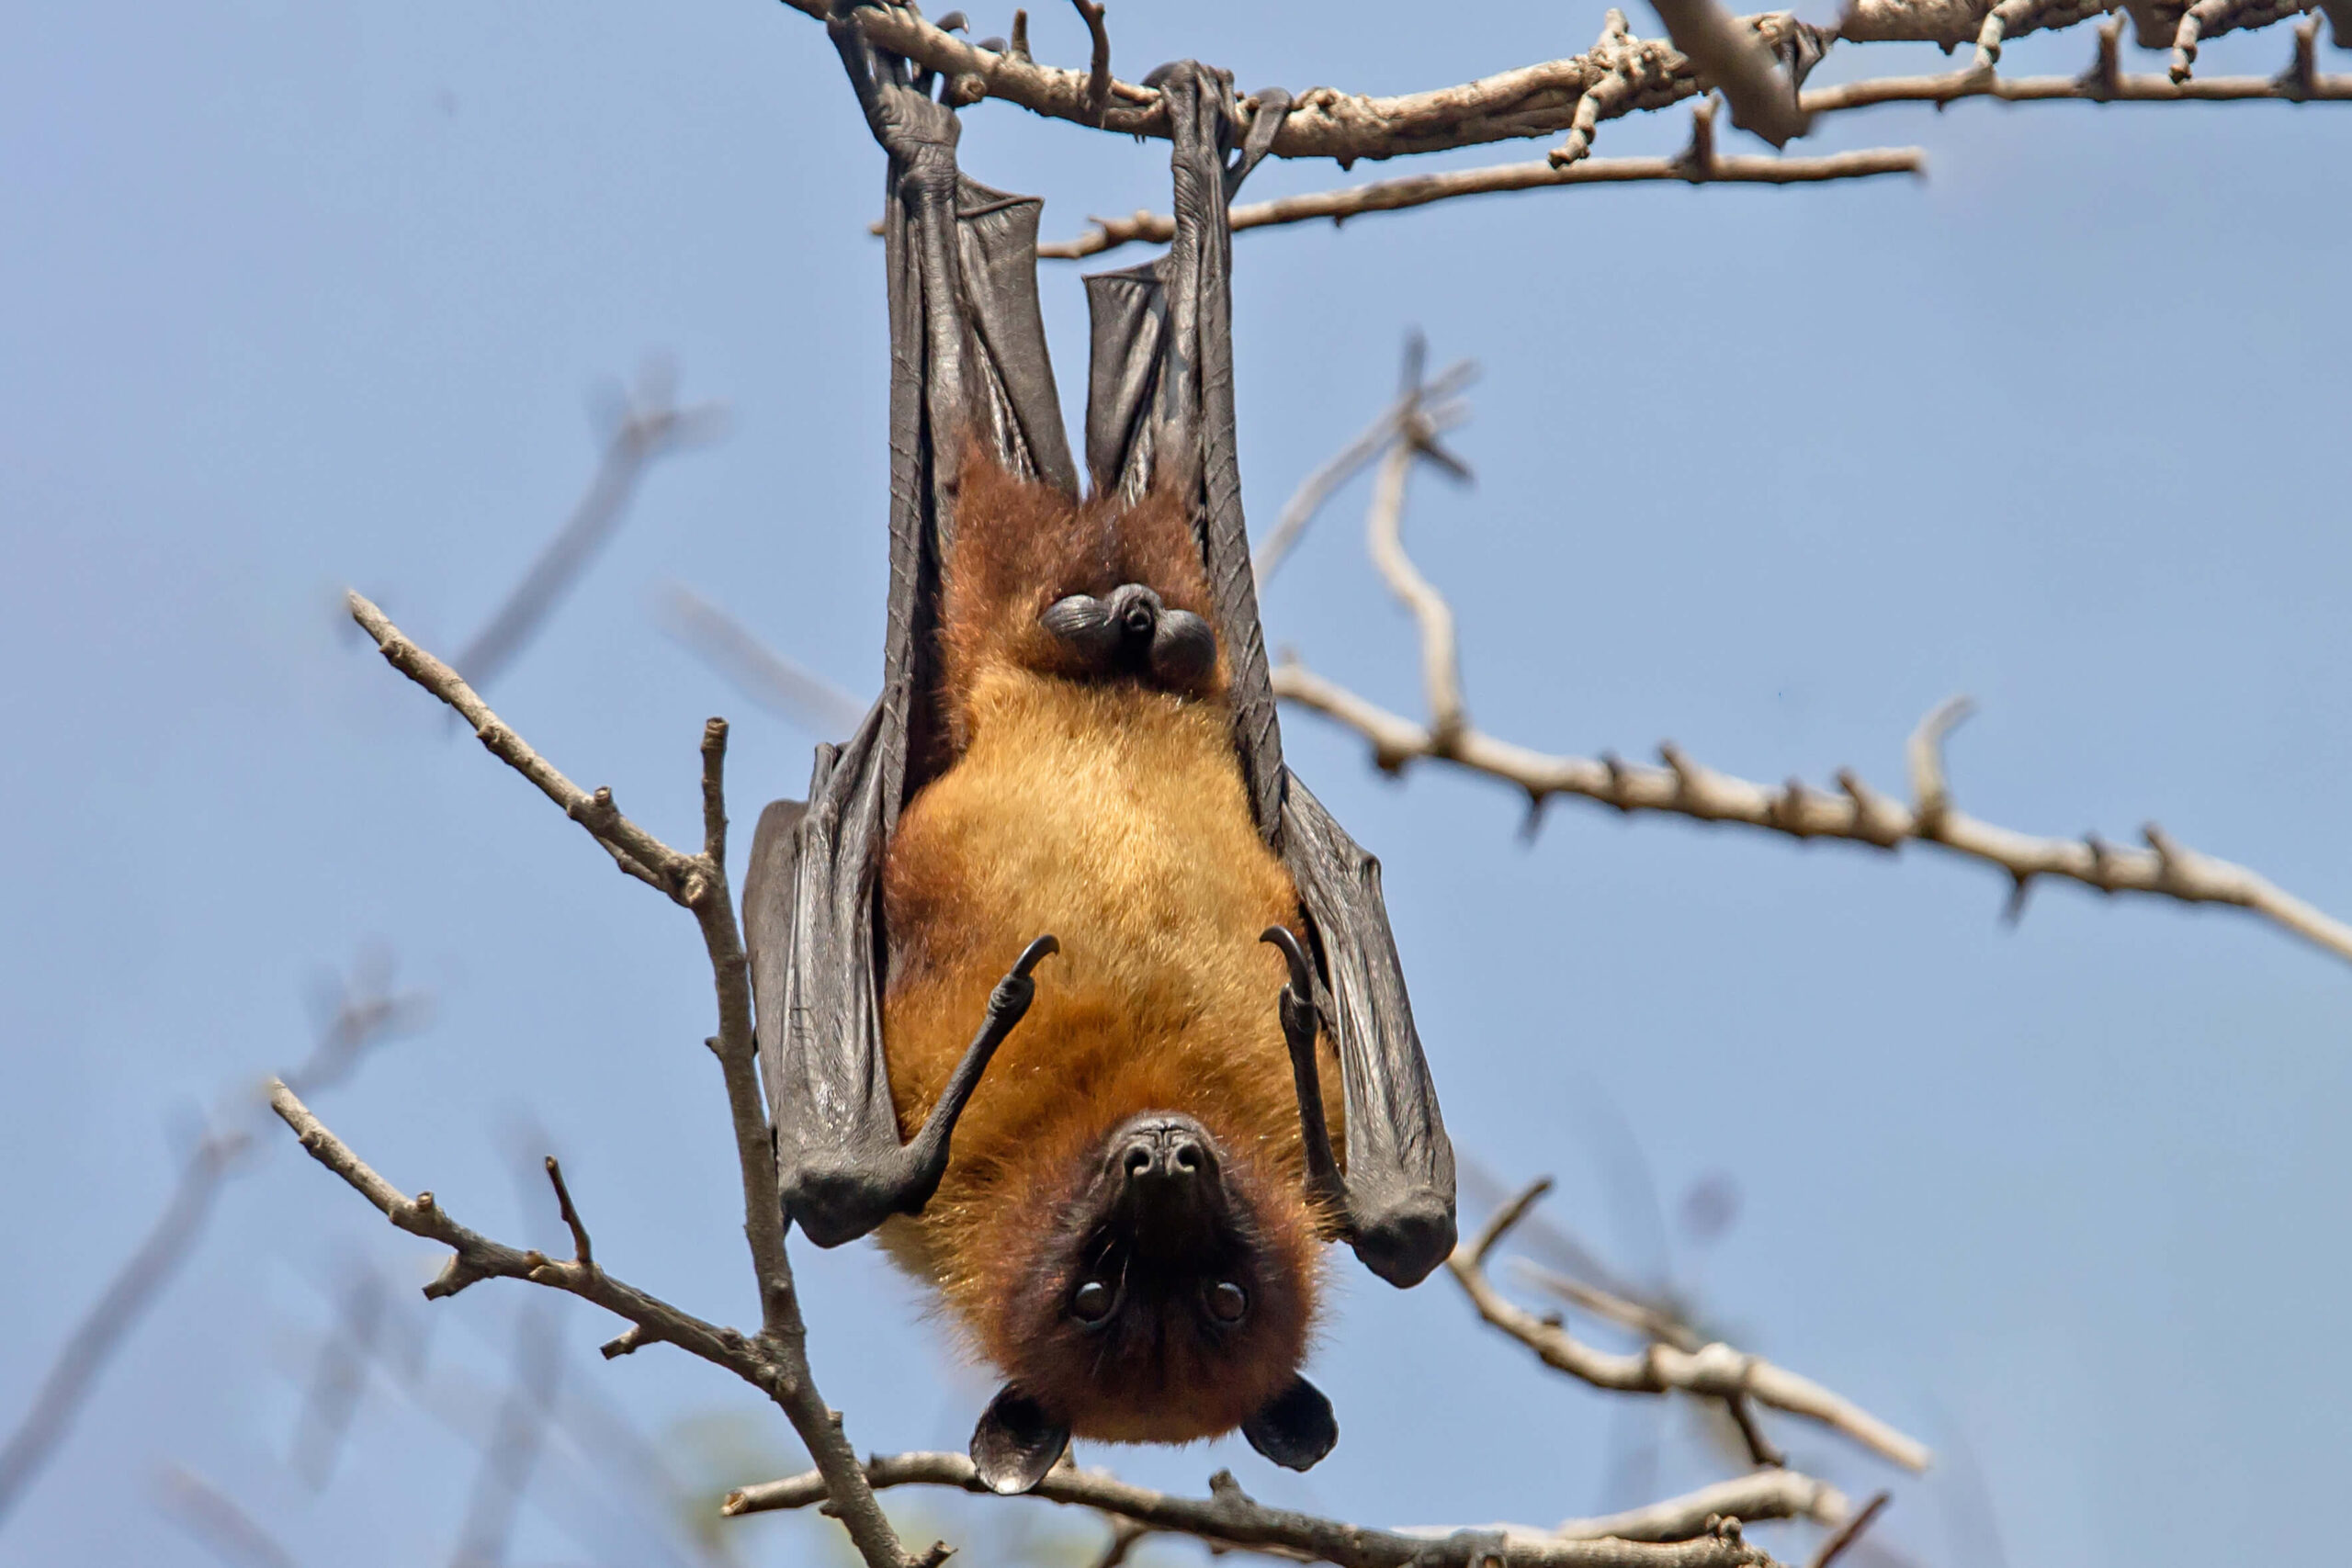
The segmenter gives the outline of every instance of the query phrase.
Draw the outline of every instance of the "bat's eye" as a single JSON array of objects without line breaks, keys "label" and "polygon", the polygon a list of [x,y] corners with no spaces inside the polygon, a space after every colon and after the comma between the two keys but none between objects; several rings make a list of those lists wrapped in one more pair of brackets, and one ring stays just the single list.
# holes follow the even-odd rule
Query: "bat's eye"
[{"label": "bat's eye", "polygon": [[1114,1303],[1114,1291],[1107,1281],[1098,1279],[1090,1279],[1081,1283],[1073,1293],[1069,1309],[1072,1316],[1086,1324],[1099,1324],[1109,1315]]},{"label": "bat's eye", "polygon": [[1206,1303],[1211,1315],[1223,1324],[1229,1325],[1238,1324],[1247,1314],[1249,1303],[1248,1292],[1239,1285],[1229,1280],[1217,1282],[1206,1292]]}]

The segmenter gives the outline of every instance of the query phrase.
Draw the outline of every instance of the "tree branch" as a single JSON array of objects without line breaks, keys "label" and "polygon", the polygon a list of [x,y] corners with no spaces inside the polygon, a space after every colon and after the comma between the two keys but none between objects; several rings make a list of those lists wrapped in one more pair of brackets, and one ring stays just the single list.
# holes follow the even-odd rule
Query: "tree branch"
[{"label": "tree branch", "polygon": [[[1560,166],[1540,161],[1408,176],[1328,191],[1235,205],[1230,210],[1234,231],[1329,219],[1336,224],[1363,214],[1405,209],[1458,197],[1570,186],[1655,182],[1787,185],[1896,175],[1925,175],[1925,153],[1917,147],[1862,151],[1813,157],[1745,155],[1717,156],[1702,165],[1686,154],[1674,157],[1589,158]],[[1092,229],[1072,240],[1040,244],[1037,254],[1047,259],[1081,259],[1136,243],[1165,243],[1173,237],[1173,219],[1167,214],[1139,210],[1128,218],[1091,218]]]},{"label": "tree branch", "polygon": [[[70,1334],[38,1387],[32,1404],[0,1450],[0,1521],[7,1515],[63,1442],[108,1361],[194,1252],[219,1197],[250,1144],[259,1102],[242,1086],[232,1111],[221,1112],[187,1154],[171,1196],[147,1233]],[[339,982],[341,995],[307,1057],[285,1076],[307,1086],[330,1087],[348,1077],[370,1046],[419,1026],[431,1009],[423,993],[390,993],[389,962],[379,976],[364,956],[350,980]]]},{"label": "tree branch", "polygon": [[2079,840],[2035,837],[1922,801],[1908,807],[1864,784],[1849,769],[1837,774],[1842,794],[1832,795],[1793,780],[1778,789],[1703,768],[1669,741],[1659,744],[1664,768],[1630,763],[1606,752],[1599,759],[1542,753],[1492,737],[1470,725],[1442,742],[1434,728],[1384,709],[1308,669],[1294,656],[1275,665],[1272,680],[1277,696],[1353,729],[1371,745],[1376,766],[1392,773],[1425,757],[1510,784],[1539,806],[1554,795],[1574,795],[1618,808],[1747,826],[1798,839],[1846,840],[1888,851],[1917,840],[2001,870],[2018,886],[2043,876],[2075,882],[2101,892],[2151,895],[2189,904],[2217,904],[2244,908],[2346,961],[2352,961],[2352,929],[2245,867],[2185,848],[2152,823],[2143,829],[2146,850],[2111,845],[2093,835]]},{"label": "tree branch", "polygon": [[[1128,1483],[1102,1472],[1065,1466],[1051,1471],[1030,1495],[1057,1504],[1090,1507],[1149,1529],[1194,1537],[1218,1549],[1280,1551],[1349,1568],[1703,1568],[1770,1563],[1770,1558],[1740,1540],[1739,1520],[1799,1517],[1844,1520],[1843,1498],[1823,1483],[1781,1471],[1727,1483],[1682,1498],[1601,1519],[1569,1521],[1548,1532],[1508,1525],[1418,1532],[1378,1530],[1267,1506],[1245,1495],[1228,1471],[1212,1476],[1208,1498],[1178,1497]],[[904,1485],[937,1486],[989,1495],[968,1457],[955,1453],[918,1452],[871,1458],[865,1468],[869,1483],[879,1490]],[[806,1507],[825,1496],[822,1479],[814,1472],[732,1492],[722,1506],[727,1516]],[[1630,1537],[1608,1533],[1620,1527],[1639,1532]]]},{"label": "tree branch", "polygon": [[[540,1252],[507,1247],[460,1224],[427,1191],[410,1198],[379,1174],[336,1136],[281,1082],[272,1082],[269,1103],[311,1156],[379,1211],[397,1228],[451,1248],[452,1256],[424,1292],[429,1300],[452,1296],[485,1278],[520,1279],[579,1296],[630,1322],[639,1332],[636,1343],[666,1342],[727,1371],[770,1395],[786,1412],[813,1453],[843,1441],[831,1414],[816,1399],[799,1347],[713,1325],[617,1279],[592,1260],[556,1261]],[[863,1555],[874,1568],[899,1568],[933,1560],[910,1557],[890,1532],[852,1456],[844,1477],[823,1469],[811,1474],[842,1482],[830,1495]],[[878,1534],[861,1535],[851,1501],[861,1495]],[[832,1444],[822,1444],[809,1427],[831,1435]]]},{"label": "tree branch", "polygon": [[2114,847],[2095,835],[2074,840],[2034,837],[1968,816],[1953,807],[1941,757],[1944,738],[1973,707],[1966,698],[1951,698],[1924,718],[1906,747],[1913,797],[1908,807],[1868,786],[1849,768],[1838,773],[1838,795],[1793,780],[1777,789],[1703,768],[1669,741],[1659,743],[1662,768],[1628,763],[1611,752],[1595,759],[1544,754],[1495,738],[1471,725],[1463,704],[1450,606],[1413,566],[1401,543],[1402,468],[1414,451],[1402,442],[1392,452],[1369,522],[1373,558],[1395,592],[1414,611],[1420,632],[1420,661],[1431,719],[1424,724],[1393,713],[1308,669],[1294,652],[1285,652],[1270,672],[1275,695],[1354,730],[1370,744],[1375,767],[1393,773],[1419,760],[1433,760],[1511,784],[1529,797],[1531,831],[1554,795],[1588,798],[1625,812],[1651,812],[1753,827],[1801,840],[1842,840],[1890,851],[1915,840],[1998,868],[2011,879],[2010,917],[2020,914],[2027,891],[2037,876],[2071,880],[2107,893],[2130,892],[2245,908],[2346,960],[2352,960],[2352,929],[2245,867],[2189,850],[2151,822],[2143,829],[2145,850]]},{"label": "tree branch", "polygon": [[682,410],[673,405],[668,374],[657,366],[649,366],[612,426],[594,476],[563,528],[551,539],[482,631],[459,652],[455,663],[477,687],[489,684],[521,649],[616,530],[646,470],[662,457],[714,439],[724,424],[724,407],[711,402]]},{"label": "tree branch", "polygon": [[[523,1278],[578,1293],[628,1319],[633,1326],[605,1348],[608,1357],[629,1353],[650,1340],[665,1339],[730,1370],[767,1393],[785,1412],[832,1487],[832,1508],[870,1568],[909,1568],[944,1560],[944,1545],[916,1558],[906,1552],[865,1484],[837,1415],[824,1404],[808,1372],[806,1338],[786,1248],[784,1215],[767,1121],[758,1081],[750,974],[726,870],[725,719],[709,719],[701,742],[702,853],[683,855],[620,814],[605,788],[586,795],[504,724],[455,671],[405,637],[374,604],[353,592],[349,606],[390,663],[465,716],[487,749],[523,774],[582,827],[629,873],[659,888],[695,915],[712,969],[718,1031],[707,1043],[720,1065],[737,1151],[747,1235],[761,1303],[762,1325],[755,1340],[709,1325],[632,1288],[617,1285],[593,1261],[554,1264],[537,1253],[517,1253],[454,1225],[424,1194],[412,1202],[378,1179],[312,1121],[288,1119],[315,1155],[364,1193],[397,1225],[451,1246],[457,1252],[429,1294],[447,1294],[488,1275]],[[279,1084],[281,1117],[300,1104]]]},{"label": "tree branch", "polygon": [[1544,1363],[1598,1387],[1628,1393],[1658,1393],[1679,1392],[1724,1400],[1743,1398],[1819,1423],[1913,1472],[1924,1472],[1933,1458],[1927,1447],[1805,1378],[1718,1342],[1692,1350],[1656,1340],[1638,1352],[1618,1355],[1584,1345],[1556,1322],[1539,1317],[1502,1297],[1484,1269],[1496,1245],[1551,1187],[1548,1178],[1531,1186],[1496,1213],[1479,1232],[1461,1243],[1448,1261],[1448,1269],[1468,1296],[1483,1320],[1531,1348]]},{"label": "tree branch", "polygon": [[463,716],[485,748],[527,779],[604,847],[623,871],[684,904],[689,904],[689,875],[706,868],[666,845],[619,812],[607,788],[586,793],[544,759],[492,712],[458,672],[406,637],[372,602],[353,590],[346,594],[346,604],[355,621],[374,639],[386,660]]},{"label": "tree branch", "polygon": [[1891,1502],[1891,1493],[1882,1492],[1875,1495],[1821,1544],[1809,1564],[1809,1568],[1827,1568],[1859,1539]]},{"label": "tree branch", "polygon": [[[1341,164],[1569,131],[1560,160],[1580,158],[1598,119],[1660,108],[1720,85],[1667,40],[1635,39],[1616,16],[1612,30],[1589,53],[1503,71],[1470,83],[1383,98],[1321,86],[1298,95],[1270,150],[1284,159],[1329,158]],[[1104,90],[1093,73],[1038,64],[1020,46],[993,50],[939,28],[907,8],[871,6],[856,13],[871,41],[952,81],[958,103],[995,97],[1048,118],[1126,134],[1167,139],[1170,126],[1158,91],[1111,78]],[[2057,91],[2064,78],[2000,85],[1986,73],[1968,72],[1947,77],[1888,78],[1885,91],[1868,82],[1798,95],[1793,122],[1873,102],[1992,95],[2020,101],[2075,96],[2137,101],[2352,98],[2352,75],[2319,76],[2284,88],[2252,78],[2175,85],[2167,76],[2134,77],[2112,93]],[[1932,41],[1952,47],[1977,39],[1993,7],[1991,0],[1856,0],[1834,27],[1815,28],[1782,11],[1729,19],[1733,40],[1745,31],[1772,55],[1807,57],[1836,43]],[[2045,0],[2013,11],[2007,36],[2075,25],[2105,10],[2084,0]],[[785,0],[795,9],[821,21],[829,0]],[[2284,16],[2249,6],[2240,26],[2258,26]],[[1983,84],[1956,91],[1955,77],[1982,75]],[[2174,37],[2151,38],[2143,28],[2142,43],[2170,48]],[[1255,99],[1243,99],[1244,115],[1255,112]],[[1753,62],[1745,48],[1734,58]]]}]

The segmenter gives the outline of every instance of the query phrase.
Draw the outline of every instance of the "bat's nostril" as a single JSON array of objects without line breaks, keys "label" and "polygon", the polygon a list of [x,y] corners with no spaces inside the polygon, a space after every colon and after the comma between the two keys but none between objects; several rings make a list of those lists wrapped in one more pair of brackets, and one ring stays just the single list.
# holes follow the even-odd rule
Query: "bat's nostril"
[{"label": "bat's nostril", "polygon": [[1123,1163],[1125,1174],[1130,1178],[1139,1177],[1150,1168],[1153,1162],[1152,1154],[1148,1147],[1136,1146],[1130,1148],[1125,1156]]}]

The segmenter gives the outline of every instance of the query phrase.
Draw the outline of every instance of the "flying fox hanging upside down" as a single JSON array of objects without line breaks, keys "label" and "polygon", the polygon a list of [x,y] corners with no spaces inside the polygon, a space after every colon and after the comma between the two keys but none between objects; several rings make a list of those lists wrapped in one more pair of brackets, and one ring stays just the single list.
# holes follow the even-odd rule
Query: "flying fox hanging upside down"
[{"label": "flying fox hanging upside down", "polygon": [[1227,203],[1281,122],[1285,100],[1261,93],[1243,145],[1229,79],[1193,63],[1156,72],[1175,143],[1177,238],[1160,263],[1088,279],[1095,327],[1086,445],[1094,498],[1081,502],[1036,312],[1036,202],[980,187],[956,170],[956,119],[907,65],[865,42],[853,4],[837,4],[831,31],[890,168],[887,224],[893,351],[892,590],[884,695],[846,746],[820,748],[808,803],[778,802],[763,814],[744,896],[763,1057],[786,1213],[820,1247],[877,1231],[896,1259],[933,1284],[974,1348],[1008,1379],[976,1428],[971,1451],[983,1480],[1001,1492],[1034,1487],[1072,1438],[1178,1443],[1238,1429],[1269,1459],[1304,1470],[1337,1441],[1331,1406],[1298,1372],[1317,1312],[1321,1243],[1342,1238],[1384,1279],[1409,1286],[1442,1261],[1453,1241],[1453,1160],[1411,1019],[1373,863],[1283,766],[1234,466]]}]

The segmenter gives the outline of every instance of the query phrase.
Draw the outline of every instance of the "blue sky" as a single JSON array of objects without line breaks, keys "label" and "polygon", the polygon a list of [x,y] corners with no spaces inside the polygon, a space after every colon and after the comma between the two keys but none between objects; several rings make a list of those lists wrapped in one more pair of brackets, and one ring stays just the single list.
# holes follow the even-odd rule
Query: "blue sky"
[{"label": "blue sky", "polygon": [[[0,899],[1,1414],[13,1420],[57,1345],[163,1201],[193,1110],[304,1049],[307,978],[381,942],[439,1013],[318,1107],[382,1171],[504,1236],[548,1241],[553,1216],[512,1177],[518,1142],[559,1149],[609,1267],[714,1317],[752,1316],[695,933],[337,626],[346,583],[445,652],[479,626],[571,502],[595,457],[585,401],[655,350],[733,415],[729,440],[655,470],[627,528],[492,700],[547,754],[675,840],[691,835],[700,722],[735,716],[734,816],[802,787],[813,737],[752,708],[655,628],[649,595],[680,581],[844,688],[871,690],[880,654],[885,361],[875,213],[881,169],[817,26],[775,6],[17,6],[0,71],[0,728],[11,876]],[[1774,190],[1627,187],[1542,192],[1237,240],[1237,338],[1247,505],[1260,522],[1387,396],[1405,330],[1486,367],[1459,449],[1476,487],[1418,480],[1407,539],[1459,611],[1471,713],[1530,746],[1644,755],[1663,736],[1745,777],[1900,781],[1902,737],[1953,691],[1984,705],[1951,747],[1957,798],[2006,825],[2129,839],[2144,819],[2352,913],[2341,787],[2352,750],[2339,611],[2352,581],[2342,460],[2352,384],[2352,112],[2326,106],[1992,107],[1854,115],[1816,145],[1925,144],[1930,179]],[[1556,1172],[1553,1213],[1635,1271],[1673,1271],[1746,1345],[1831,1384],[1956,1457],[1883,1526],[1923,1561],[2163,1564],[2293,1557],[2329,1548],[2352,1390],[2341,1315],[2352,972],[2243,916],[2043,888],[2016,931],[1984,870],[1557,806],[1532,847],[1510,791],[1430,771],[1384,781],[1348,736],[1292,716],[1291,761],[1384,863],[1418,1012],[1457,1144],[1507,1178]],[[126,1349],[54,1467],[0,1534],[0,1564],[206,1560],[152,1504],[164,1464],[200,1470],[312,1562],[405,1563],[449,1554],[473,1460],[393,1393],[370,1399],[332,1486],[313,1497],[286,1463],[306,1359],[353,1269],[421,1281],[431,1258],[282,1146],[232,1187],[200,1255]],[[1340,1407],[1341,1448],[1304,1478],[1233,1450],[1085,1455],[1173,1487],[1230,1462],[1261,1495],[1381,1522],[1546,1520],[1605,1506],[1638,1420],[1482,1329],[1444,1281],[1403,1295],[1355,1276],[1313,1370]],[[1585,48],[1599,10],[1494,5],[1456,24],[1420,6],[1204,2],[1113,11],[1121,74],[1193,52],[1261,83],[1404,92]],[[821,1382],[861,1448],[959,1447],[985,1394],[873,1254],[799,1255]],[[1419,700],[1408,624],[1362,558],[1362,483],[1342,495],[1265,595],[1269,638],[1394,708]],[[684,1357],[594,1358],[608,1324],[561,1310],[566,1387],[624,1410],[667,1448],[790,1463],[790,1437],[748,1393]],[[966,115],[966,167],[1047,199],[1047,232],[1165,200],[1166,152],[985,106]],[[520,1292],[488,1287],[427,1310],[434,1365],[499,1376]],[[597,1562],[622,1539],[560,1487],[524,1520],[515,1562]],[[1703,1251],[1675,1238],[1675,1195],[1715,1171],[1736,1181],[1738,1223]],[[1045,280],[1066,391],[1084,355],[1076,268]],[[1893,1477],[1787,1421],[1795,1458],[1862,1493]],[[2203,71],[2275,70],[2286,29],[2207,45]],[[802,1560],[820,1534],[769,1520],[735,1527],[752,1561]],[[2011,45],[2007,69],[2077,70],[2088,30]],[[1605,126],[1601,152],[1678,146],[1675,113]],[[1032,21],[1042,58],[1083,60],[1077,17],[1046,6]],[[1674,1438],[1653,1491],[1709,1479],[1701,1450]],[[1251,195],[1324,187],[1330,167],[1268,165]],[[1878,69],[1935,68],[1934,51],[1879,51]]]}]

